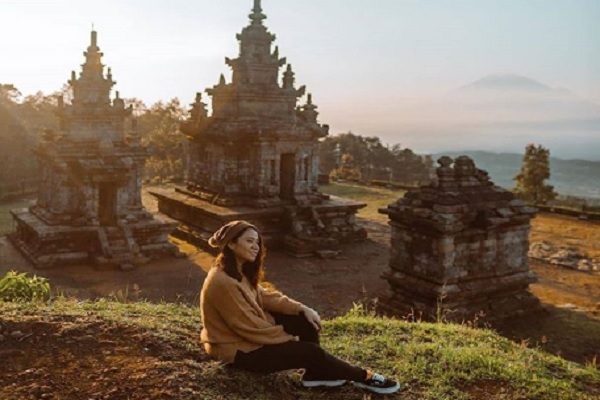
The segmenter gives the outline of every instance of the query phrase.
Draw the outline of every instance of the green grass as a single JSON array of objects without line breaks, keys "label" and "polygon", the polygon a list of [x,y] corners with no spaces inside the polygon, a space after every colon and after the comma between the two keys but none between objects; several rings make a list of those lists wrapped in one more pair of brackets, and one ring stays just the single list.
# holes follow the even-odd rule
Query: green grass
[{"label": "green grass", "polygon": [[367,203],[367,206],[359,211],[357,215],[363,218],[373,220],[379,222],[387,223],[389,217],[378,213],[378,209],[387,207],[387,205],[396,201],[404,195],[405,190],[392,190],[383,188],[366,186],[347,183],[333,183],[326,185],[319,186],[320,191],[327,194],[350,199]]},{"label": "green grass", "polygon": [[[364,367],[369,367],[398,378],[406,388],[393,398],[414,399],[460,399],[483,398],[487,400],[503,399],[586,400],[597,399],[600,394],[600,372],[592,366],[584,366],[569,362],[536,349],[522,347],[487,330],[469,328],[463,325],[423,323],[414,323],[372,316],[357,307],[346,315],[324,323],[323,346],[334,354]],[[64,319],[84,324],[88,320],[104,320],[115,325],[125,326],[150,335],[170,347],[185,350],[177,367],[186,372],[190,387],[181,398],[224,399],[368,399],[365,393],[349,385],[337,390],[309,390],[301,388],[294,371],[263,376],[225,369],[204,355],[199,342],[200,321],[198,308],[175,304],[123,303],[106,300],[87,302],[58,298],[48,303],[23,302],[19,303],[0,302],[0,320],[32,321]],[[479,390],[485,390],[485,397],[469,396]]]}]

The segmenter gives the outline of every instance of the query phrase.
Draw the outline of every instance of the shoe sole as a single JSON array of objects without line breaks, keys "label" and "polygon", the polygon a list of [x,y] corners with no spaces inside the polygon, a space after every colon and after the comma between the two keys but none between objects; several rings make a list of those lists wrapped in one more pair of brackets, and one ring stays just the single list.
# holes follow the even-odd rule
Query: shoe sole
[{"label": "shoe sole", "polygon": [[401,386],[398,382],[395,386],[387,388],[378,388],[360,383],[358,382],[352,382],[354,386],[374,392],[380,394],[391,394],[397,392],[401,387]]},{"label": "shoe sole", "polygon": [[322,387],[338,387],[344,385],[346,382],[346,380],[329,380],[327,381],[302,381],[302,386],[307,388]]}]

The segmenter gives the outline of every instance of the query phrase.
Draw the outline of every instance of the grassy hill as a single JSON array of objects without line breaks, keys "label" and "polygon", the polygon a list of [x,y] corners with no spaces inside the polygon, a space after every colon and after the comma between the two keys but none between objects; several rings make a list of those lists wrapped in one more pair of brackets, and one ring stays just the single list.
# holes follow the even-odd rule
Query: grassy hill
[{"label": "grassy hill", "polygon": [[[262,376],[233,370],[208,359],[199,342],[200,321],[198,308],[177,304],[129,303],[107,300],[88,302],[59,298],[47,303],[22,303],[0,302],[0,377],[0,399],[46,398],[53,399],[280,399],[367,399],[372,397],[350,385],[334,390],[303,389],[298,383],[299,374],[291,372]],[[398,320],[374,317],[357,306],[351,313],[325,322],[323,345],[332,352],[355,363],[395,375],[404,385],[404,390],[390,398],[415,399],[518,399],[573,400],[598,399],[600,395],[600,372],[592,365],[584,366],[569,362],[541,351],[516,344],[489,331],[451,324],[409,323]]]}]

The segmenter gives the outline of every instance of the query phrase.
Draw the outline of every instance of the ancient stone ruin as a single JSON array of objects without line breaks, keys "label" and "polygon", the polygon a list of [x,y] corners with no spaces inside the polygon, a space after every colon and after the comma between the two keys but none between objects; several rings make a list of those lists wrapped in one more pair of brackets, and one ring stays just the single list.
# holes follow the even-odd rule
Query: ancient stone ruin
[{"label": "ancient stone ruin", "polygon": [[470,157],[462,156],[453,161],[449,156],[438,159],[437,183],[407,192],[404,197],[379,212],[389,215],[392,230],[390,268],[383,276],[390,284],[393,295],[383,301],[382,310],[397,315],[428,319],[443,318],[456,321],[469,320],[483,313],[489,321],[531,312],[539,307],[539,300],[528,291],[528,286],[536,280],[528,265],[528,258],[530,222],[537,210],[518,199],[510,192],[493,184],[484,170],[477,169]]},{"label": "ancient stone ruin", "polygon": [[[246,219],[256,224],[272,244],[282,244],[295,255],[308,255],[320,249],[337,247],[337,243],[366,238],[366,231],[355,224],[354,215],[365,204],[330,198],[318,191],[318,140],[328,134],[328,126],[319,124],[317,120],[318,113],[309,93],[303,106],[297,106],[298,99],[305,95],[305,86],[296,88],[293,67],[279,56],[278,48],[270,48],[275,37],[263,24],[264,18],[259,0],[255,0],[249,23],[237,37],[240,47],[239,57],[235,59],[226,58],[226,62],[233,72],[230,84],[222,74],[218,84],[206,91],[212,98],[212,116],[208,114],[199,92],[192,106],[189,119],[180,127],[189,140],[189,166],[187,186],[152,192],[158,199],[159,210],[180,222],[176,235],[197,245],[205,246],[207,238],[224,223],[237,219]],[[285,66],[284,72],[279,83],[279,70]]]},{"label": "ancient stone ruin", "polygon": [[103,54],[97,45],[97,32],[91,31],[91,44],[84,53],[85,59],[79,79],[73,70],[69,83],[73,96],[71,104],[66,104],[59,97],[58,112],[60,133],[47,132],[35,153],[40,167],[40,180],[37,203],[28,209],[10,211],[16,223],[16,231],[9,236],[12,241],[37,267],[42,267],[91,261],[100,264],[118,265],[125,270],[145,262],[150,258],[176,252],[175,246],[168,242],[168,233],[174,229],[174,224],[156,219],[144,209],[141,199],[142,174],[147,152],[140,144],[132,122],[127,124],[132,111],[117,94],[111,102],[110,92],[114,83],[110,68],[104,74],[104,66],[101,61]]}]

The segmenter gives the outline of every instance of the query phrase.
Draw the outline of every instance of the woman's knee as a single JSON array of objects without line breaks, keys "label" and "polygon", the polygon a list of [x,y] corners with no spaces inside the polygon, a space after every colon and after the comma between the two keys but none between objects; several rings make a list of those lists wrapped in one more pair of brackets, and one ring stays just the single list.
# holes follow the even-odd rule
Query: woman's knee
[{"label": "woman's knee", "polygon": [[319,332],[302,314],[301,316],[302,326],[302,330],[300,335],[300,340],[314,343],[319,345]]}]

